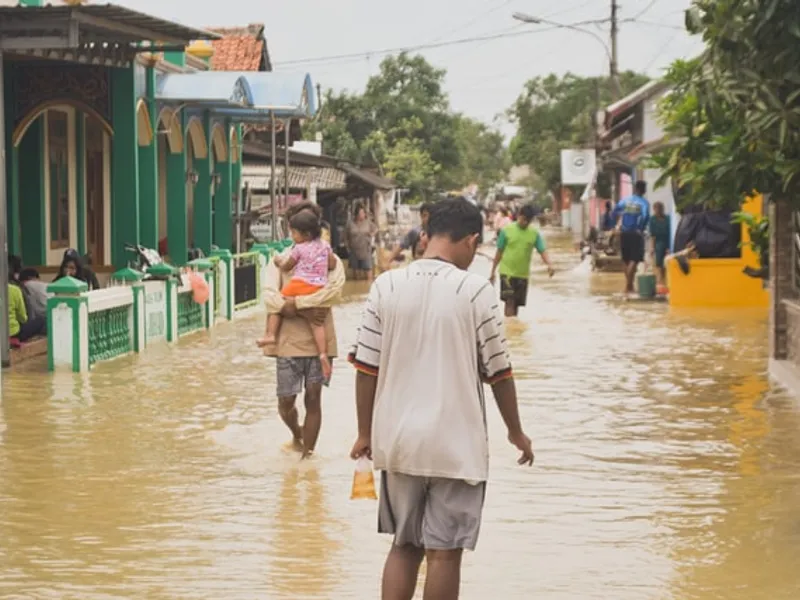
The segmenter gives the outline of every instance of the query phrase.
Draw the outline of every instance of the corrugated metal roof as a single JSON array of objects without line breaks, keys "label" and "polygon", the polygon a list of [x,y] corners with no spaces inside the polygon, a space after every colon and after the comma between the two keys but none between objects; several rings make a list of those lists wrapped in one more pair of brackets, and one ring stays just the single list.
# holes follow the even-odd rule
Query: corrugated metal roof
[{"label": "corrugated metal roof", "polygon": [[198,103],[225,106],[233,105],[252,106],[253,102],[253,95],[248,82],[246,78],[237,73],[221,71],[207,71],[191,73],[174,73],[159,75],[156,96],[159,101]]},{"label": "corrugated metal roof", "polygon": [[[110,41],[122,42],[147,41],[166,43],[187,43],[193,40],[213,40],[222,37],[217,34],[197,28],[187,26],[124,7],[111,4],[91,4],[79,6],[52,6],[32,7],[24,6],[0,6],[0,23],[14,22],[22,28],[29,27],[31,31],[40,31],[46,23],[53,25],[53,21],[74,19],[78,22],[81,35],[95,33],[112,34]],[[18,34],[25,33],[19,29]]]},{"label": "corrugated metal roof", "polygon": [[371,172],[360,169],[346,163],[340,163],[339,167],[345,171],[350,175],[371,186],[378,189],[389,190],[394,189],[397,185],[391,180]]},{"label": "corrugated metal roof", "polygon": [[[289,189],[306,189],[310,182],[316,182],[318,190],[324,191],[333,190],[346,190],[346,173],[342,170],[335,168],[325,168],[301,166],[289,166]],[[251,189],[260,190],[270,190],[271,186],[270,166],[245,164],[242,168],[242,184],[247,183]],[[279,165],[276,169],[276,187],[281,188],[284,184],[284,167]]]},{"label": "corrugated metal roof", "polygon": [[627,96],[608,106],[606,110],[606,127],[611,126],[614,119],[626,111],[659,92],[667,88],[668,84],[662,80],[653,80],[644,85]]},{"label": "corrugated metal roof", "polygon": [[243,117],[252,122],[269,119],[269,113],[274,111],[276,118],[307,118],[316,115],[316,105],[315,92],[311,78],[309,74],[301,74],[266,72],[256,72],[241,71],[235,72],[245,77],[249,83],[253,96],[253,105],[252,110],[243,112],[234,110],[229,113],[227,109],[220,110],[218,114],[225,114],[234,118],[238,116]]}]

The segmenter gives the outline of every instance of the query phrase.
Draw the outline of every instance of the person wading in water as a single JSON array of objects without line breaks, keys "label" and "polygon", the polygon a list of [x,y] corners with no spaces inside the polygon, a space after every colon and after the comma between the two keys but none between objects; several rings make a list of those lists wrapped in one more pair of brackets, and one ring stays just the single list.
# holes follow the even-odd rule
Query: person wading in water
[{"label": "person wading in water", "polygon": [[511,443],[521,452],[519,464],[531,465],[534,459],[532,445],[521,426],[513,377],[493,287],[484,277],[467,272],[482,237],[483,221],[479,209],[463,198],[443,200],[432,206],[427,229],[429,238],[425,256],[406,267],[380,275],[371,286],[355,347],[348,358],[355,367],[358,437],[351,451],[351,458],[370,457],[381,472],[378,531],[395,537],[383,571],[382,600],[410,600],[414,594],[422,558],[428,560],[424,596],[426,600],[458,599],[462,552],[476,548],[488,476],[488,447],[485,404],[482,382],[490,384]]},{"label": "person wading in water", "polygon": [[529,204],[522,207],[515,221],[505,226],[498,234],[496,251],[489,281],[494,283],[499,265],[501,280],[501,298],[505,304],[505,317],[516,317],[520,306],[525,306],[530,276],[532,253],[535,248],[547,266],[549,275],[554,276],[554,270],[547,253],[544,240],[537,229],[531,223],[535,215],[535,208]]},{"label": "person wading in water", "polygon": [[[308,319],[297,312],[331,306],[338,298],[345,284],[345,272],[340,259],[334,256],[334,267],[328,274],[327,283],[321,290],[309,295],[284,298],[280,291],[291,280],[292,273],[280,271],[272,262],[269,267],[269,275],[263,283],[265,301],[268,313],[279,313],[283,318],[274,343],[263,345],[263,355],[276,358],[276,377],[279,415],[292,433],[294,447],[303,453],[304,458],[312,454],[318,439],[322,419],[321,402],[322,388],[326,381],[311,325]],[[329,360],[337,355],[337,342],[332,312],[328,310],[323,324]],[[319,208],[311,202],[305,202],[290,208],[286,215],[287,221],[302,211],[310,211],[319,217]],[[297,396],[304,390],[305,419],[301,427],[296,404]]]}]

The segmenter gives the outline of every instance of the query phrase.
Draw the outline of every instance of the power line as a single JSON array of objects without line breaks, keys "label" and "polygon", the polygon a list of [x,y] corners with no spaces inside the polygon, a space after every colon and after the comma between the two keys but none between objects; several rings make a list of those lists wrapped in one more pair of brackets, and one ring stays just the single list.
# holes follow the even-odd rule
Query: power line
[{"label": "power line", "polygon": [[644,15],[645,14],[651,9],[652,9],[659,0],[651,0],[648,5],[637,14],[633,18],[633,19],[637,19]]},{"label": "power line", "polygon": [[468,28],[469,27],[485,17],[504,8],[516,0],[504,0],[501,4],[479,14],[469,21],[439,36],[429,43],[435,43],[440,41],[448,36]]},{"label": "power line", "polygon": [[[322,63],[363,58],[369,58],[373,56],[434,49],[444,47],[475,43],[542,33],[548,31],[565,28],[561,25],[540,29],[528,30],[515,32],[506,30],[497,33],[445,41],[360,52],[283,61],[275,66],[280,67],[307,64]],[[570,28],[593,24],[607,22],[609,19],[595,19],[569,24]]]}]

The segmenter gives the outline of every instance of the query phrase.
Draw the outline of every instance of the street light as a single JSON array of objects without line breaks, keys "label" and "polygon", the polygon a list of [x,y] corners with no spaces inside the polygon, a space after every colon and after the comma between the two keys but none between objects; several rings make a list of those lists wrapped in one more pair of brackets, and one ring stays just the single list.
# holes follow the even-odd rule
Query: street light
[{"label": "street light", "polygon": [[608,45],[599,35],[589,30],[574,25],[561,23],[515,11],[512,15],[514,19],[526,24],[539,24],[548,25],[557,28],[571,30],[588,35],[595,39],[603,48],[609,61],[610,72],[611,78],[617,94],[621,94],[621,89],[617,73],[616,62]]}]

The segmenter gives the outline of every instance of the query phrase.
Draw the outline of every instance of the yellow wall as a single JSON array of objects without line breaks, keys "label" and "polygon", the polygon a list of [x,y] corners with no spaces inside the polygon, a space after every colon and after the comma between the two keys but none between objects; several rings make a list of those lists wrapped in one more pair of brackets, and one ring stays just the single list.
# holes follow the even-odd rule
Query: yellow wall
[{"label": "yellow wall", "polygon": [[[741,258],[731,259],[690,259],[690,273],[684,276],[675,259],[668,258],[666,265],[669,289],[669,301],[671,306],[705,308],[768,308],[769,292],[763,285],[762,280],[749,277],[742,272],[745,266],[757,268],[759,264],[757,256],[749,246],[750,237],[747,228],[743,226],[742,235],[743,248]],[[748,200],[742,207],[743,211],[758,215],[763,214],[763,197],[759,195]]]}]

